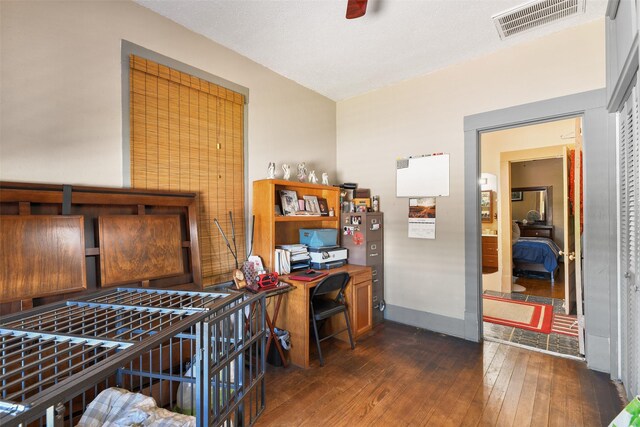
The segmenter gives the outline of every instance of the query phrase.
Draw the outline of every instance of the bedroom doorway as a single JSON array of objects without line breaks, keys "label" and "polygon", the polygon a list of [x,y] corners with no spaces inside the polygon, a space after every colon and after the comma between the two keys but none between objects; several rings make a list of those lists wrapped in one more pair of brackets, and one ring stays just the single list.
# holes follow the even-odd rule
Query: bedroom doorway
[{"label": "bedroom doorway", "polygon": [[564,119],[484,133],[480,137],[481,162],[480,195],[482,258],[482,296],[484,337],[561,355],[580,358],[584,353],[581,325],[578,321],[582,314],[581,282],[580,247],[580,209],[572,209],[580,204],[580,177],[582,117],[573,117]]}]

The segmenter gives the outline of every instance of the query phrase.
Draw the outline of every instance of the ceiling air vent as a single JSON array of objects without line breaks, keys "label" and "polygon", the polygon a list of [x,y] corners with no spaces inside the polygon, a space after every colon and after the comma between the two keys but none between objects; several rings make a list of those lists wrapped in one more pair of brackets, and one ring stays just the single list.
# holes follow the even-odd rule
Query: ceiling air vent
[{"label": "ceiling air vent", "polygon": [[569,17],[580,13],[584,13],[586,0],[538,0],[513,8],[492,17],[501,39],[503,39],[555,21]]}]

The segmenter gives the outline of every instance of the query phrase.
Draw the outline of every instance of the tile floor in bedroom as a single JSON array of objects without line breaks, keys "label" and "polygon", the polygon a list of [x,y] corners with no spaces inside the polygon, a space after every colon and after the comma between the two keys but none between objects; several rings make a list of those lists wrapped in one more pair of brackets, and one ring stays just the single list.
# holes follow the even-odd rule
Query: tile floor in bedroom
[{"label": "tile floor in bedroom", "polygon": [[[581,358],[579,351],[578,338],[556,333],[545,334],[486,322],[483,322],[484,332],[484,337],[491,340],[491,338],[557,353]],[[562,299],[544,297],[515,293],[504,293],[492,291],[485,291],[485,294],[509,299],[534,302],[553,305],[553,312],[563,314]]]}]

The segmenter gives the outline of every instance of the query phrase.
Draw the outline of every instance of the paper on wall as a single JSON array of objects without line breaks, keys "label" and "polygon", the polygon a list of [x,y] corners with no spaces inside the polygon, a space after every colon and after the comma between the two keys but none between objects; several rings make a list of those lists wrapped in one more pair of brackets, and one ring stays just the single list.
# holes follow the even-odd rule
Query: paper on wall
[{"label": "paper on wall", "polygon": [[436,204],[436,198],[432,197],[426,198],[409,198],[409,204],[408,227],[408,237],[412,238],[435,239]]}]

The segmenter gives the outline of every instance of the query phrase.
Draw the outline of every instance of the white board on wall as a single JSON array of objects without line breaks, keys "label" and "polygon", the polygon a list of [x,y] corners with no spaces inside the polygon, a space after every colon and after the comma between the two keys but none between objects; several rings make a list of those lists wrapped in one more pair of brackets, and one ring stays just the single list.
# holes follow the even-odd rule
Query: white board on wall
[{"label": "white board on wall", "polygon": [[449,196],[449,154],[438,154],[397,160],[397,197],[428,197]]}]

